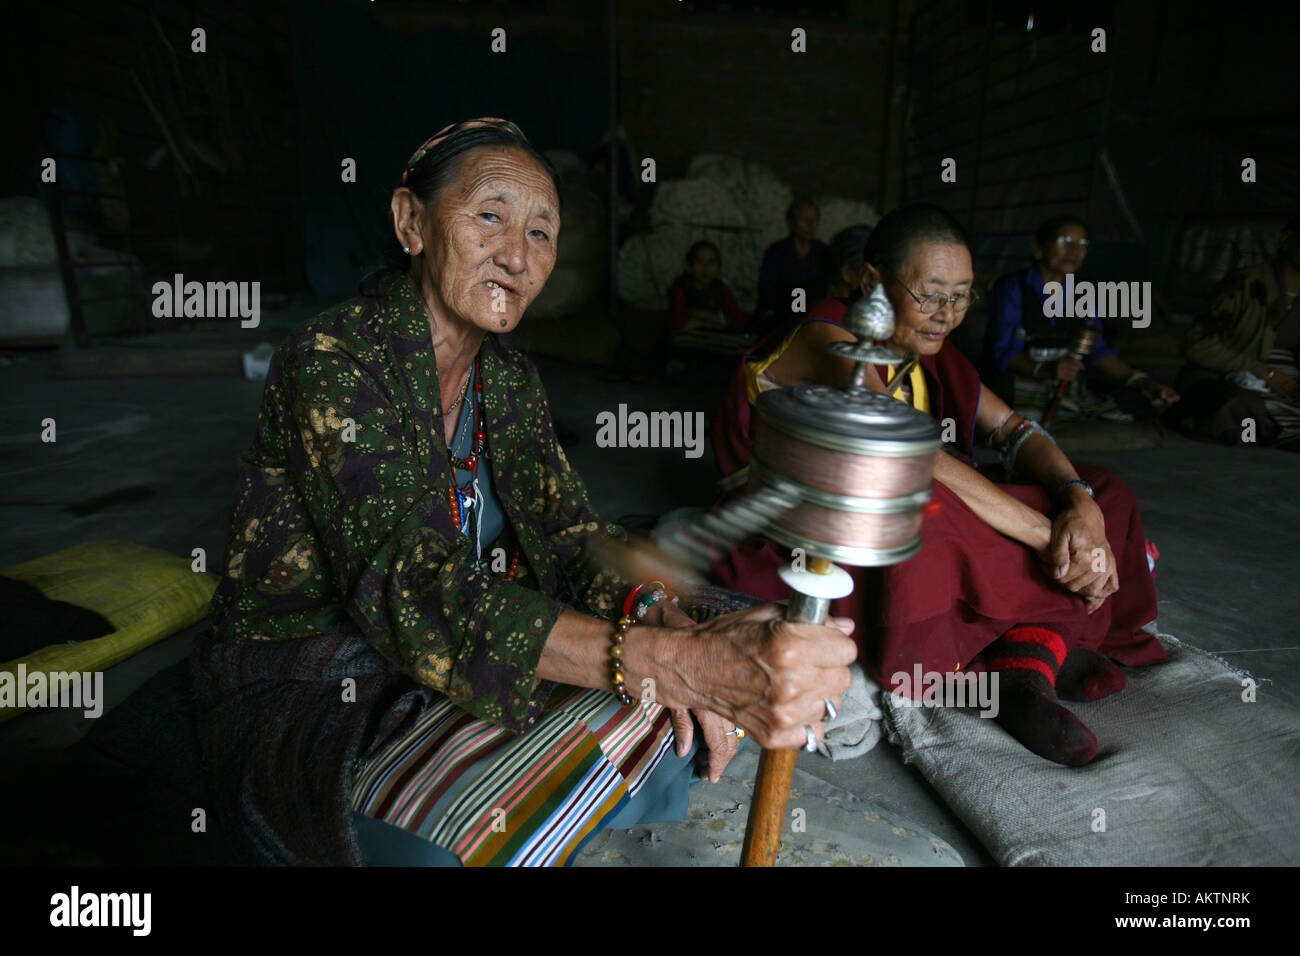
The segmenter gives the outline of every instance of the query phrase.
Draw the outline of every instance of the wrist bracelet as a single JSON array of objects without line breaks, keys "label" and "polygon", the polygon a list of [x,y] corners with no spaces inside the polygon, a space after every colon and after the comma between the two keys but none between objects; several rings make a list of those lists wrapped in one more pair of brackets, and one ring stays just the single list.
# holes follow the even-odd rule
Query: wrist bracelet
[{"label": "wrist bracelet", "polygon": [[[679,599],[663,581],[655,579],[648,579],[631,589],[625,599],[622,610],[624,616],[632,616],[639,597],[644,603],[643,607],[637,607],[637,619],[641,618],[653,603],[666,597],[677,603]],[[647,596],[651,599],[647,601],[641,595],[649,588]]]},{"label": "wrist bracelet", "polygon": [[1146,373],[1139,370],[1134,370],[1126,380],[1125,385],[1130,387],[1142,380],[1151,377]]},{"label": "wrist bracelet", "polygon": [[[637,600],[634,609],[634,613],[638,622],[643,621],[651,606],[656,603],[669,597],[668,592],[663,588],[657,588],[652,592],[643,592]],[[678,599],[674,596],[671,600],[676,604]]]},{"label": "wrist bracelet", "polygon": [[1090,497],[1095,500],[1095,492],[1090,483],[1082,479],[1072,479],[1061,483],[1057,488],[1053,497],[1060,499],[1065,491],[1072,486],[1078,486],[1083,488]]},{"label": "wrist bracelet", "polygon": [[1055,440],[1048,431],[1036,422],[1026,419],[1022,419],[1011,432],[1000,447],[1001,461],[1008,480],[1013,480],[1016,473],[1015,463],[1021,446],[1031,435],[1038,434],[1055,444]]},{"label": "wrist bracelet", "polygon": [[629,706],[635,702],[633,697],[626,692],[625,683],[625,674],[623,665],[624,643],[627,633],[633,622],[630,616],[624,615],[617,623],[616,628],[611,636],[610,655],[611,678],[613,687],[613,692],[622,706]]},{"label": "wrist bracelet", "polygon": [[1008,412],[995,428],[991,430],[987,437],[987,443],[990,448],[996,446],[996,437],[1015,414],[1014,408]]}]

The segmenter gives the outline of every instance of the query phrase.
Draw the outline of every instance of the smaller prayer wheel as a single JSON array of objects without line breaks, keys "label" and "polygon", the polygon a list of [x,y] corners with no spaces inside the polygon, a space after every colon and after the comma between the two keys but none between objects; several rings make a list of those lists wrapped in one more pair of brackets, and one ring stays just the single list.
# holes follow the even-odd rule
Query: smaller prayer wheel
[{"label": "smaller prayer wheel", "polygon": [[[1067,348],[1069,357],[1083,362],[1092,352],[1099,334],[1098,329],[1090,322],[1083,322],[1075,326]],[[1045,410],[1042,423],[1047,426],[1053,422],[1059,410],[1070,383],[1066,381],[1060,381],[1054,397]]]}]

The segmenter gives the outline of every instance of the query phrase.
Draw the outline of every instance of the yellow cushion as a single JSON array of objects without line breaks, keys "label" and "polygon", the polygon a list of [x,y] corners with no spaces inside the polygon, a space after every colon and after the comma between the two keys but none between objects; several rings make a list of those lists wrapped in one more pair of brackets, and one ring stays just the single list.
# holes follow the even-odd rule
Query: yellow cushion
[{"label": "yellow cushion", "polygon": [[[152,644],[204,618],[217,584],[216,575],[192,570],[192,560],[127,541],[89,541],[2,571],[2,575],[31,584],[47,597],[90,609],[104,616],[116,629],[112,634],[79,643],[50,645],[16,660],[0,664],[0,671],[16,675],[18,664],[26,664],[26,672],[92,672],[106,670]],[[0,724],[22,712],[22,708],[0,706]]]}]

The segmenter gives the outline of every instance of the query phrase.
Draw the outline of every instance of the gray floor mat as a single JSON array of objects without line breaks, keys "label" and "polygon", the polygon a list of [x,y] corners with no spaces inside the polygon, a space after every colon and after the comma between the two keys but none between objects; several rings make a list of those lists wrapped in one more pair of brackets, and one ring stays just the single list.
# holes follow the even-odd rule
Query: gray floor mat
[{"label": "gray floor mat", "polygon": [[1161,665],[1127,670],[1128,688],[1100,702],[1067,704],[1095,733],[1102,749],[1093,763],[1081,768],[1062,767],[1031,754],[993,722],[972,711],[899,705],[890,694],[881,699],[892,739],[997,860],[1005,865],[1188,866],[1296,865],[1300,857],[1300,711],[1243,672],[1200,650],[1162,633],[1169,660]]},{"label": "gray floor mat", "polygon": [[[796,768],[787,814],[787,823],[777,860],[777,866],[963,866],[960,855],[950,846],[927,831],[882,810],[840,788]],[[719,784],[700,783],[693,788],[686,823],[662,824],[607,831],[594,839],[575,860],[575,866],[738,866],[758,760],[758,747],[746,746],[733,760]]]}]

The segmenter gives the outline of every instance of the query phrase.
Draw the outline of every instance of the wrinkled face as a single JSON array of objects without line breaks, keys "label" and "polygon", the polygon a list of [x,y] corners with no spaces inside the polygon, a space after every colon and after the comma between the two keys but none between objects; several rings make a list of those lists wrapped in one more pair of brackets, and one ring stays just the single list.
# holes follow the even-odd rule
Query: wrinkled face
[{"label": "wrinkled face", "polygon": [[1078,243],[1087,239],[1086,229],[1080,223],[1069,223],[1058,231],[1056,240],[1044,248],[1035,243],[1035,257],[1047,271],[1060,274],[1078,273],[1086,257],[1086,248]]},{"label": "wrinkled face", "polygon": [[558,198],[548,173],[527,153],[510,146],[485,146],[471,150],[462,157],[457,179],[444,190],[420,229],[424,240],[423,283],[447,313],[487,331],[502,333],[512,331],[545,284],[555,264],[560,223]]},{"label": "wrinkled face", "polygon": [[809,205],[804,205],[799,208],[790,220],[791,234],[802,240],[809,241],[816,237],[819,226],[819,213],[817,209]]},{"label": "wrinkled face", "polygon": [[890,343],[905,351],[933,355],[941,349],[946,339],[963,321],[968,307],[956,313],[951,302],[934,314],[926,315],[908,289],[923,297],[931,293],[950,295],[970,292],[973,282],[973,269],[969,250],[962,244],[935,242],[913,244],[896,280],[886,280],[885,290],[894,308],[896,328]]},{"label": "wrinkled face", "polygon": [[697,251],[688,264],[688,272],[699,287],[707,285],[718,276],[720,265],[717,253],[712,248],[704,247]]}]

